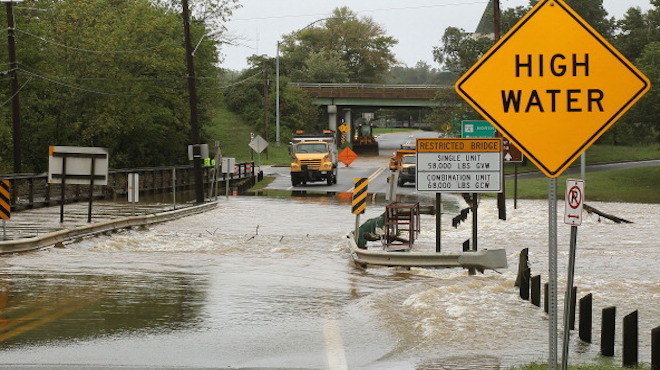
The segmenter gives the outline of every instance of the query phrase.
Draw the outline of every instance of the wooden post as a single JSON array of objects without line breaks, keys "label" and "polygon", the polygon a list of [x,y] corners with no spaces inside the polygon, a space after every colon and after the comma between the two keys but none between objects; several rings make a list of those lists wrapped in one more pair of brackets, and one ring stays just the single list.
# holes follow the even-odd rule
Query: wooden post
[{"label": "wooden post", "polygon": [[545,313],[548,313],[549,309],[548,305],[549,301],[549,283],[545,283],[544,286],[544,309]]},{"label": "wooden post", "polygon": [[616,311],[616,307],[607,307],[602,310],[601,338],[601,355],[610,357],[614,356],[615,338],[615,329]]},{"label": "wooden post", "polygon": [[531,303],[536,306],[540,308],[541,296],[541,275],[536,275],[531,278]]},{"label": "wooden post", "polygon": [[515,288],[520,286],[520,280],[522,279],[522,275],[524,271],[528,266],[528,248],[525,248],[521,250],[519,257],[519,264],[518,273],[515,284],[514,283]]},{"label": "wooden post", "polygon": [[579,314],[579,338],[583,341],[587,343],[591,343],[592,339],[592,294],[590,293],[580,299],[579,304],[580,311]]},{"label": "wooden post", "polygon": [[624,367],[636,367],[638,364],[638,311],[634,311],[623,318],[623,342],[622,363]]},{"label": "wooden post", "polygon": [[521,279],[520,288],[520,297],[524,300],[529,300],[530,286],[530,278],[531,270],[530,268],[526,268],[523,274],[523,278]]},{"label": "wooden post", "polygon": [[660,369],[660,326],[652,329],[651,338],[652,336],[651,343],[651,369],[656,370]]}]

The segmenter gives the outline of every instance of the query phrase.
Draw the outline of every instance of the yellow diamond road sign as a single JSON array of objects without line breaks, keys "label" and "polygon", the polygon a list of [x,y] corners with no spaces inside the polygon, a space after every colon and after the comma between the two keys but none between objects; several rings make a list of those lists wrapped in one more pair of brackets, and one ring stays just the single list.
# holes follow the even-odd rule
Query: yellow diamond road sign
[{"label": "yellow diamond road sign", "polygon": [[513,142],[549,177],[557,177],[637,101],[651,88],[649,80],[562,0],[542,0],[501,39],[473,66],[456,82],[456,90],[464,99],[486,118],[506,137]]}]

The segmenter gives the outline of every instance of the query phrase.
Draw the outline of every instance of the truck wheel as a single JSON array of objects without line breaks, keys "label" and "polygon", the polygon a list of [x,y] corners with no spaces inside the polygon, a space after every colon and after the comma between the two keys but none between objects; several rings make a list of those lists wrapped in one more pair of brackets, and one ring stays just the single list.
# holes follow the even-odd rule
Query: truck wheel
[{"label": "truck wheel", "polygon": [[328,184],[329,186],[333,184],[333,176],[334,175],[330,174],[326,177],[327,186]]},{"label": "truck wheel", "polygon": [[338,178],[337,179],[337,174],[334,174],[333,177],[333,184],[337,184]]}]

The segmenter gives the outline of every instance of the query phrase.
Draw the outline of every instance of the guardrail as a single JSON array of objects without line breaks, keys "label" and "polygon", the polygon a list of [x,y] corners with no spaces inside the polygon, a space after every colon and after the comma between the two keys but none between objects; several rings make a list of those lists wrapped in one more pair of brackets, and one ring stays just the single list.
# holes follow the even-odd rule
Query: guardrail
[{"label": "guardrail", "polygon": [[[128,189],[128,173],[138,173],[140,177],[139,190],[141,194],[158,193],[191,189],[194,185],[193,165],[183,165],[179,166],[168,166],[110,170],[108,174],[108,186],[93,186],[93,199],[115,199],[120,196],[126,196]],[[49,184],[47,172],[38,174],[6,174],[0,175],[0,180],[11,179],[11,205],[12,211],[17,211],[56,205],[61,203],[61,184]],[[233,173],[225,174],[219,171],[217,179],[221,182],[230,181],[230,183],[255,176],[255,169],[254,162],[237,163]],[[64,202],[69,203],[89,200],[89,185],[67,185]],[[205,166],[203,176],[205,186],[210,186],[213,180],[214,166]]]},{"label": "guardrail", "polygon": [[71,229],[64,229],[39,235],[35,237],[18,239],[5,241],[0,241],[0,254],[9,253],[22,252],[39,249],[55,245],[79,238],[109,232],[114,230],[146,225],[168,221],[189,215],[200,213],[216,207],[217,202],[212,202],[154,214],[127,217],[84,225]]}]

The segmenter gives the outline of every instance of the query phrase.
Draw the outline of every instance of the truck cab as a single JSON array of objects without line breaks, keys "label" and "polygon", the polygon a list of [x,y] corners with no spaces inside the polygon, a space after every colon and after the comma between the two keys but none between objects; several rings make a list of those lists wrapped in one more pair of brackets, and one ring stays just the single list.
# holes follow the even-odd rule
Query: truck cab
[{"label": "truck cab", "polygon": [[294,135],[290,146],[290,151],[293,161],[290,166],[291,180],[292,186],[305,185],[309,182],[325,181],[328,185],[337,184],[337,149],[335,143],[335,137],[333,131],[327,130],[323,134],[309,135],[299,132]]},{"label": "truck cab", "polygon": [[416,160],[417,162],[416,154],[406,154],[402,156],[400,164],[398,168],[398,175],[397,186],[403,186],[406,182],[415,183],[416,181]]}]

